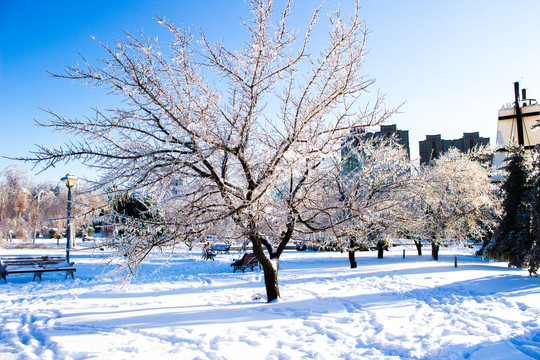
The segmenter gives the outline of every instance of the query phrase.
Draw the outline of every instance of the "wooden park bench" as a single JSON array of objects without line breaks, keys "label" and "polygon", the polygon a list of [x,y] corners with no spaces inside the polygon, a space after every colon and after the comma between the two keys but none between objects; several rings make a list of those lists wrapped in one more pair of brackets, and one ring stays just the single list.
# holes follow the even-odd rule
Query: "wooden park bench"
[{"label": "wooden park bench", "polygon": [[242,272],[245,272],[246,268],[250,268],[253,272],[255,266],[259,267],[259,263],[254,253],[245,253],[242,258],[234,261],[234,262],[230,265],[233,266],[233,273],[237,270],[242,270]]},{"label": "wooden park bench", "polygon": [[11,274],[34,273],[33,281],[37,278],[42,279],[42,273],[46,272],[65,271],[66,273],[65,280],[70,274],[74,280],[74,273],[76,270],[73,263],[68,263],[65,257],[57,256],[40,256],[36,257],[6,257],[0,258],[0,276],[6,284],[7,280],[7,275]]}]

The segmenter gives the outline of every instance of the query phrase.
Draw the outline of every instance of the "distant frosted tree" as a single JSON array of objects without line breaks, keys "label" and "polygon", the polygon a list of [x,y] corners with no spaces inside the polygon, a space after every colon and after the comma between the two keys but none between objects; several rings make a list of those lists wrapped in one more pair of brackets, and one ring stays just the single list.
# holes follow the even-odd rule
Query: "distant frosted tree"
[{"label": "distant frosted tree", "polygon": [[483,256],[488,257],[493,260],[501,260],[509,262],[509,266],[520,267],[526,266],[533,242],[531,230],[531,196],[532,194],[530,180],[530,164],[522,148],[520,147],[513,147],[509,149],[509,155],[506,159],[506,164],[504,168],[506,175],[501,187],[503,199],[502,206],[503,214],[495,230],[491,239],[483,249]]},{"label": "distant frosted tree", "polygon": [[0,238],[10,239],[15,237],[27,241],[32,231],[35,218],[32,206],[32,196],[30,190],[34,186],[31,176],[26,169],[20,166],[10,166],[0,172]]},{"label": "distant frosted tree", "polygon": [[404,228],[409,236],[429,240],[432,246],[432,255],[434,260],[438,260],[439,247],[444,242],[458,242],[469,239],[479,239],[494,226],[495,218],[498,211],[498,204],[495,187],[490,181],[489,165],[477,159],[483,157],[483,149],[467,153],[463,153],[453,148],[431,164],[421,168],[416,179],[412,181],[410,190],[414,195],[404,212],[409,220],[404,223]]},{"label": "distant frosted tree", "polygon": [[[35,184],[31,175],[23,166],[11,166],[0,172],[0,238],[17,238],[25,241],[32,237],[33,242],[38,234],[42,236],[48,235],[50,229],[54,228],[57,235],[61,235],[66,222],[67,189],[63,184],[41,183]],[[103,200],[99,193],[88,192],[82,195],[76,191],[73,200],[75,204],[73,211],[75,226],[85,226],[95,214],[96,210],[102,206]],[[80,191],[86,187],[78,185],[75,189]]]},{"label": "distant frosted tree", "polygon": [[237,237],[248,237],[263,269],[268,302],[280,297],[277,276],[280,256],[293,235],[299,231],[324,231],[318,227],[320,216],[336,204],[323,202],[324,181],[331,170],[328,159],[340,150],[343,139],[352,128],[371,126],[385,120],[392,112],[386,110],[381,96],[366,94],[373,81],[362,74],[366,28],[360,17],[358,2],[349,16],[342,16],[339,9],[328,16],[327,43],[312,44],[310,40],[319,16],[318,8],[302,33],[290,27],[292,6],[289,0],[278,13],[271,0],[251,0],[251,18],[243,22],[247,36],[238,50],[229,49],[222,42],[211,44],[202,31],[197,30],[197,36],[166,21],[159,20],[173,36],[164,51],[158,41],[142,33],[136,36],[128,34],[126,40],[102,45],[108,58],[96,66],[85,61],[82,67],[68,67],[63,77],[106,89],[121,100],[124,108],[107,111],[96,109],[94,118],[71,119],[50,111],[53,120],[45,125],[79,140],[57,148],[40,147],[34,155],[27,158],[48,167],[67,160],[78,159],[100,170],[103,175],[97,184],[105,189],[117,185],[125,192],[142,190],[154,196],[163,213],[159,227],[167,225],[168,233],[157,243],[150,238],[134,237],[126,240],[120,253],[124,266],[135,267],[156,246],[173,245],[193,238],[211,229],[231,224]]},{"label": "distant frosted tree", "polygon": [[[336,177],[338,193],[331,197],[340,199],[341,203],[335,205],[338,210],[336,223],[340,225],[338,239],[348,247],[350,264],[352,268],[356,268],[355,251],[362,248],[377,246],[379,250],[379,257],[382,257],[382,248],[386,246],[385,241],[399,230],[400,208],[407,201],[411,194],[407,192],[411,174],[411,167],[406,150],[393,138],[378,138],[370,139],[364,138],[357,142],[357,146],[346,153],[341,162],[341,170]],[[332,231],[336,231],[336,227],[332,227]],[[352,162],[355,166],[351,167]]]}]

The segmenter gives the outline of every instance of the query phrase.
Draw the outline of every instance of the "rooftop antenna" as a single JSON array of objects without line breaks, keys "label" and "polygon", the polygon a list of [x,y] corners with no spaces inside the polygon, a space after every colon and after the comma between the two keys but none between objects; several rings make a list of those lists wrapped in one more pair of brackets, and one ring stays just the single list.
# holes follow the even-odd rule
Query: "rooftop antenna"
[{"label": "rooftop antenna", "polygon": [[[515,108],[517,124],[518,141],[518,145],[523,146],[524,144],[523,124],[523,120],[519,101],[520,101],[519,96],[519,82],[514,82],[515,102]],[[523,89],[523,94],[524,100],[526,96],[525,89]]]}]

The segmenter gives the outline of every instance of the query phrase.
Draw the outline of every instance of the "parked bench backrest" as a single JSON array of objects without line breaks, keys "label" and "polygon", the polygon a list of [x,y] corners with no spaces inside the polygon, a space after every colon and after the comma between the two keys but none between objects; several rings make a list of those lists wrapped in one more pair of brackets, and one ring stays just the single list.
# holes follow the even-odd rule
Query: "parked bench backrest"
[{"label": "parked bench backrest", "polygon": [[244,255],[242,261],[244,265],[246,265],[253,261],[256,261],[256,258],[254,253],[247,253],[245,254]]},{"label": "parked bench backrest", "polygon": [[29,261],[58,261],[65,260],[65,258],[64,257],[56,256],[42,256],[38,257],[6,257],[0,258],[0,261],[5,262],[10,262]]},{"label": "parked bench backrest", "polygon": [[41,266],[44,265],[59,264],[67,262],[66,258],[60,257],[55,257],[44,256],[40,257],[16,257],[0,258],[0,264],[4,266],[14,266],[35,265]]}]

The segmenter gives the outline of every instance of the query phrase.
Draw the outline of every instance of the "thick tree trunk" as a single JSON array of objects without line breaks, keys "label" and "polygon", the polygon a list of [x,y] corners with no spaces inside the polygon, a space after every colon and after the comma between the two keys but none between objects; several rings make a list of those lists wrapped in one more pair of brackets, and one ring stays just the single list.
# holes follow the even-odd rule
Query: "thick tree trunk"
[{"label": "thick tree trunk", "polygon": [[413,240],[417,249],[418,255],[421,256],[422,256],[422,245],[420,240]]},{"label": "thick tree trunk", "polygon": [[355,258],[355,250],[353,249],[349,249],[348,254],[351,268],[357,268],[357,264]]},{"label": "thick tree trunk", "polygon": [[355,257],[355,252],[357,244],[356,245],[355,239],[351,236],[349,236],[349,246],[348,255],[350,263],[351,268],[357,268],[357,263]]},{"label": "thick tree trunk", "polygon": [[378,257],[379,258],[383,258],[384,250],[384,243],[382,241],[378,241],[377,243]]},{"label": "thick tree trunk", "polygon": [[275,300],[279,298],[280,294],[278,282],[278,268],[279,260],[277,259],[272,260],[268,259],[268,263],[266,264],[261,263],[263,269],[265,282],[265,286],[267,295],[267,301],[270,302]]},{"label": "thick tree trunk", "polygon": [[264,253],[263,246],[261,239],[256,237],[251,238],[254,254],[261,265],[263,270],[267,297],[267,301],[270,302],[275,300],[279,298],[280,294],[278,282],[278,275],[279,259],[277,258],[272,259]]},{"label": "thick tree trunk", "polygon": [[432,243],[432,254],[433,260],[438,260],[439,247],[440,247],[437,243],[433,242]]},{"label": "thick tree trunk", "polygon": [[[253,222],[250,227],[249,238],[253,246],[253,251],[256,257],[263,269],[268,302],[272,302],[280,297],[280,293],[278,281],[279,258],[293,234],[296,218],[293,218],[287,225],[287,229],[281,234],[280,241],[276,249],[274,249],[271,243],[260,234],[254,221]],[[266,248],[268,255],[263,251]]]}]

